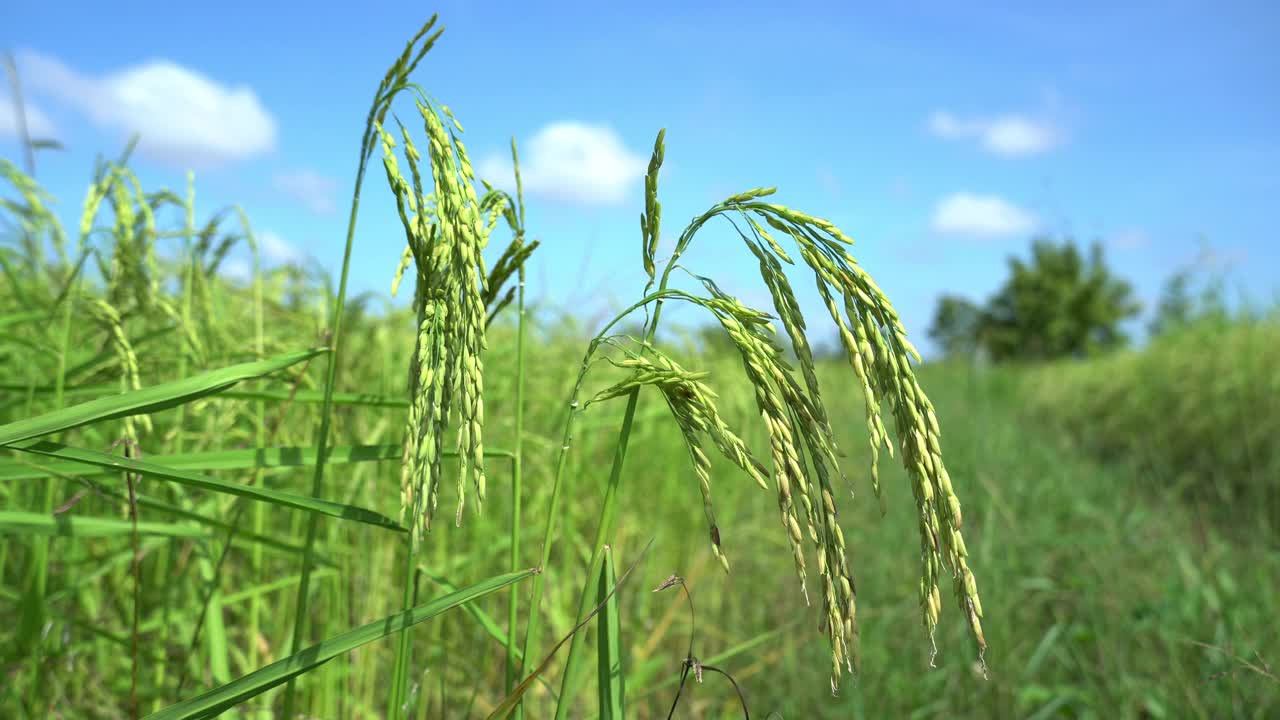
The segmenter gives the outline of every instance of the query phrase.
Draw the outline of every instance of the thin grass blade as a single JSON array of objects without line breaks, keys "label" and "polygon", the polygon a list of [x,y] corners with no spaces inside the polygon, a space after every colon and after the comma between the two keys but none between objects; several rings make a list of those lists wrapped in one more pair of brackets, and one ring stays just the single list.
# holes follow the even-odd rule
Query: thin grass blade
[{"label": "thin grass blade", "polygon": [[[134,532],[135,526],[131,520],[73,515],[69,514],[49,515],[42,513],[18,511],[0,511],[0,535],[35,535],[89,538],[127,536]],[[210,534],[198,527],[170,523],[138,522],[136,526],[137,535],[191,538],[206,538]]]},{"label": "thin grass blade", "polygon": [[311,670],[328,661],[364,645],[395,633],[520,581],[534,574],[535,570],[529,569],[493,577],[409,610],[395,614],[326,640],[199,696],[183,701],[147,716],[145,720],[193,720],[214,717],[240,703],[244,702]]},{"label": "thin grass blade", "polygon": [[274,505],[293,508],[404,532],[404,528],[389,518],[373,511],[358,507],[266,488],[236,484],[185,470],[181,470],[153,463],[85,449],[71,447],[50,441],[36,440],[10,445],[15,449],[56,458],[173,482],[184,485],[270,503]]},{"label": "thin grass blade", "polygon": [[192,400],[221,391],[241,381],[273,373],[324,353],[326,349],[313,349],[284,354],[267,360],[234,365],[187,378],[91,401],[0,426],[0,445],[7,445],[101,421],[155,412],[184,404]]},{"label": "thin grass blade", "polygon": [[625,691],[620,628],[620,615],[617,595],[610,592],[616,580],[612,551],[607,547],[604,558],[604,564],[599,582],[599,601],[603,606],[599,616],[598,661],[599,713],[602,720],[621,720],[625,717],[624,706]]}]

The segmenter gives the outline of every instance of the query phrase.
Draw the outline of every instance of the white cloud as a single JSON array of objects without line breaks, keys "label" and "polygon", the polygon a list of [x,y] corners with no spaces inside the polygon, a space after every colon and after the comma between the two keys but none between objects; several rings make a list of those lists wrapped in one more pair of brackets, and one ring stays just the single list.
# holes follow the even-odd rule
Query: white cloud
[{"label": "white cloud", "polygon": [[340,183],[334,179],[306,169],[276,174],[274,180],[276,189],[295,200],[301,203],[311,211],[319,215],[333,215],[337,209],[336,201]]},{"label": "white cloud", "polygon": [[252,280],[253,276],[252,269],[248,261],[241,258],[231,258],[221,264],[220,269],[220,274],[241,282],[246,282]]},{"label": "white cloud", "polygon": [[938,137],[951,140],[968,139],[977,139],[985,149],[993,153],[1006,156],[1024,156],[1042,153],[1051,149],[1062,141],[1061,133],[1046,121],[1040,121],[1021,115],[1005,115],[992,118],[979,118],[963,119],[945,111],[936,111],[930,116],[928,125],[931,132]]},{"label": "white cloud", "polygon": [[[25,97],[23,104],[28,135],[34,140],[51,139],[57,134],[57,129],[52,121],[43,109],[29,99]],[[12,96],[0,92],[0,137],[19,138],[19,128],[17,115]]]},{"label": "white cloud", "polygon": [[1141,249],[1151,244],[1151,236],[1146,232],[1137,228],[1130,228],[1110,234],[1106,239],[1109,244],[1118,249],[1124,251]]},{"label": "white cloud", "polygon": [[52,57],[29,51],[19,54],[23,78],[34,94],[50,96],[86,115],[94,124],[130,135],[140,133],[138,152],[156,161],[180,168],[213,166],[240,161],[271,151],[276,145],[277,125],[250,88],[224,86],[204,75],[167,60],[151,61],[99,76],[84,75]]},{"label": "white cloud", "polygon": [[983,195],[960,192],[944,198],[936,208],[933,218],[933,229],[939,233],[951,235],[965,235],[977,237],[999,237],[1028,234],[1037,226],[1038,220],[1034,214],[1016,206],[996,195]]},{"label": "white cloud", "polygon": [[257,234],[257,239],[259,243],[263,259],[267,262],[273,264],[284,264],[301,263],[305,258],[305,254],[282,237],[273,231],[265,231]]},{"label": "white cloud", "polygon": [[[628,150],[615,131],[607,127],[570,122],[562,122],[549,125],[538,131],[529,142],[521,144],[521,176],[525,191],[580,205],[616,205],[625,201],[627,193],[646,171],[648,158]],[[500,187],[514,189],[514,176],[509,156],[495,155],[487,156],[477,167],[480,177]]]}]

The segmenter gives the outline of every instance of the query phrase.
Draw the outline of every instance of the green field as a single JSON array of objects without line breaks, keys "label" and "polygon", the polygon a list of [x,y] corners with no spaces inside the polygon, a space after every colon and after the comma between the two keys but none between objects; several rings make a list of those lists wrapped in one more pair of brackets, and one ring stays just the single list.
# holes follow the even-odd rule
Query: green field
[{"label": "green field", "polygon": [[[13,233],[0,250],[0,665],[0,717],[119,718],[158,712],[247,676],[255,683],[224,717],[277,718],[284,707],[311,718],[385,718],[400,692],[409,717],[487,717],[575,626],[582,601],[608,600],[527,686],[525,717],[669,716],[724,717],[751,717],[1264,718],[1280,716],[1280,452],[1280,326],[1274,316],[1191,325],[1141,350],[1034,367],[919,364],[915,372],[936,413],[949,474],[964,510],[964,547],[980,590],[986,664],[947,586],[934,639],[921,620],[920,516],[899,453],[879,457],[884,513],[873,492],[863,385],[844,357],[818,357],[815,376],[846,478],[835,478],[843,545],[857,589],[859,669],[831,693],[832,649],[824,631],[818,564],[811,551],[807,607],[773,487],[762,488],[707,443],[714,514],[728,574],[714,556],[698,475],[662,392],[645,385],[629,418],[622,399],[570,407],[584,352],[594,333],[548,308],[524,308],[522,293],[493,317],[483,354],[486,493],[482,508],[471,486],[457,527],[459,457],[443,456],[440,503],[430,531],[411,555],[401,518],[401,452],[411,400],[406,381],[422,315],[378,297],[345,297],[345,281],[282,268],[243,280],[218,270],[230,243],[253,244],[247,224],[233,212],[211,225],[197,225],[182,194],[141,194],[122,165],[99,176],[103,208],[58,237],[37,186],[6,162]],[[737,352],[683,341],[673,326],[658,335],[667,357],[707,375],[721,418],[767,466],[770,447],[752,382]],[[327,656],[325,641],[417,606],[434,615],[400,636],[380,624]],[[628,375],[602,362],[587,376],[583,401]],[[303,671],[292,685],[250,674],[285,658]],[[503,575],[537,567],[551,517],[550,561],[537,577]],[[370,135],[370,181],[382,182],[381,149]],[[689,653],[707,667],[700,682],[680,671]],[[815,340],[835,331],[826,317],[809,319]],[[161,237],[183,241],[173,257],[154,252]],[[654,593],[673,574],[683,577],[692,602],[676,587]],[[610,485],[622,427],[627,459]],[[509,237],[500,223],[490,247],[493,262]],[[524,637],[532,622],[540,634],[526,659]],[[322,478],[315,471],[321,442],[329,447]],[[570,412],[577,420],[569,443],[562,434]],[[590,573],[593,555],[606,559],[603,573]],[[889,375],[872,382],[891,399]],[[160,717],[205,717],[179,708]],[[442,447],[455,447],[456,417]],[[802,265],[793,282],[813,282]],[[807,363],[792,356],[797,379]]]}]

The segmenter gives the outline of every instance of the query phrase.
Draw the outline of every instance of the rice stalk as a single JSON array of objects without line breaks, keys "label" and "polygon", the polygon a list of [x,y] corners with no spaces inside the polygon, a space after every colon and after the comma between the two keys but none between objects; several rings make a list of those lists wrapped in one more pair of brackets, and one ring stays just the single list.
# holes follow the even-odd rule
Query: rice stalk
[{"label": "rice stalk", "polygon": [[[953,591],[982,657],[986,646],[981,626],[981,606],[960,528],[960,506],[941,457],[940,430],[930,402],[917,382],[910,362],[920,360],[887,296],[846,250],[853,242],[831,222],[764,200],[775,188],[758,188],[734,195],[694,219],[682,233],[660,277],[652,266],[660,207],[656,197],[656,177],[646,177],[646,211],[641,217],[644,268],[649,278],[646,293],[657,283],[659,289],[623,313],[653,304],[653,314],[646,324],[646,345],[653,339],[663,301],[676,298],[709,310],[739,352],[769,439],[772,474],[783,528],[806,601],[809,570],[805,554],[806,536],[817,551],[817,568],[823,611],[820,626],[832,646],[832,691],[836,692],[841,674],[855,670],[857,655],[856,589],[836,508],[837,484],[846,480],[817,377],[803,315],[782,265],[797,264],[772,233],[792,239],[800,259],[814,277],[863,392],[873,460],[870,472],[873,490],[884,508],[878,473],[878,450],[882,445],[892,455],[893,445],[879,416],[886,403],[893,417],[900,457],[911,481],[916,504],[921,550],[920,604],[923,623],[932,643],[941,610],[939,585],[946,571],[952,574]],[[700,297],[668,289],[670,277],[699,229],[718,215],[728,219],[759,263],[760,275],[772,297],[774,315],[747,306],[720,289],[712,279],[695,275],[709,295]],[[621,384],[611,397],[650,384],[663,389],[690,450],[695,475],[703,486],[707,465],[687,410],[671,399],[668,387],[686,390],[701,377],[662,371],[661,364]],[[798,373],[786,360],[772,321],[779,319],[799,367]],[[663,133],[658,134],[650,175],[655,175],[662,156]],[[618,472],[628,433],[625,417],[613,474]],[[601,333],[590,349],[581,372],[586,373]],[[570,698],[567,685],[562,690],[561,711]],[[611,530],[600,533],[597,544],[608,538]],[[628,416],[633,409],[634,395],[629,395]],[[746,232],[733,219],[746,220]],[[709,522],[715,527],[705,494]]]}]

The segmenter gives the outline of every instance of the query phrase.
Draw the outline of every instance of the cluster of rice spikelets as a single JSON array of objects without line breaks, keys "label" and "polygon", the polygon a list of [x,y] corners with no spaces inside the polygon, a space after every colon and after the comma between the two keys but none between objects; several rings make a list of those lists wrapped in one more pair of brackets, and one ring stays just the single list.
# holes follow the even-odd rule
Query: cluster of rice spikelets
[{"label": "cluster of rice spikelets", "polygon": [[878,474],[878,451],[882,445],[891,455],[894,449],[880,416],[882,403],[887,402],[893,418],[902,460],[912,482],[919,520],[922,572],[920,599],[924,624],[932,638],[941,608],[939,585],[945,567],[952,573],[955,595],[980,650],[986,648],[981,626],[981,606],[961,532],[960,505],[941,457],[940,432],[933,408],[914,375],[910,360],[920,360],[888,298],[842,246],[852,244],[832,223],[779,206],[745,198],[736,205],[750,223],[752,234],[742,238],[760,261],[760,274],[774,295],[775,307],[790,338],[803,371],[813,410],[812,421],[823,428],[821,432],[807,432],[803,438],[811,446],[814,474],[818,477],[824,508],[836,530],[827,461],[834,467],[834,455],[815,441],[830,437],[808,346],[804,339],[804,321],[780,263],[794,263],[772,236],[748,212],[763,218],[769,227],[794,239],[802,259],[814,273],[815,284],[838,331],[849,361],[863,388],[872,457],[870,471],[874,493],[882,500]]},{"label": "cluster of rice spikelets", "polygon": [[792,549],[797,572],[807,601],[807,570],[803,547],[805,532],[816,548],[824,610],[822,623],[833,646],[834,679],[846,668],[851,670],[856,656],[856,620],[855,587],[847,564],[845,538],[837,520],[832,473],[838,473],[835,443],[818,396],[808,394],[797,384],[783,356],[783,348],[770,336],[767,316],[744,305],[720,291],[710,280],[704,281],[712,296],[703,304],[712,311],[740,353],[768,434],[782,524]]},{"label": "cluster of rice spikelets", "polygon": [[[416,270],[415,304],[419,329],[409,375],[410,404],[402,477],[402,512],[412,524],[414,543],[428,530],[438,501],[444,436],[455,400],[461,405],[457,441],[460,458],[456,520],[460,523],[465,501],[467,480],[472,478],[478,505],[486,496],[482,437],[483,415],[483,370],[481,354],[485,344],[486,308],[486,276],[482,250],[506,204],[504,197],[491,201],[487,207],[478,201],[473,184],[475,177],[464,147],[455,132],[463,130],[445,106],[440,108],[454,128],[447,131],[435,108],[423,98],[416,103],[426,128],[434,193],[424,194],[418,152],[406,128],[400,127],[413,186],[400,171],[393,137],[377,122],[375,127],[382,144],[384,165],[408,241],[407,257],[411,257]],[[397,286],[409,263],[402,263],[392,287]]]},{"label": "cluster of rice spikelets", "polygon": [[144,192],[135,174],[127,168],[112,164],[106,177],[105,198],[110,204],[115,220],[112,231],[113,241],[109,262],[99,255],[99,268],[107,283],[106,300],[119,309],[125,307],[132,301],[131,312],[146,315],[160,314],[182,325],[177,309],[159,288],[162,274],[156,255],[157,231],[155,217],[155,208],[165,202],[179,202],[171,193],[159,193],[149,196]]},{"label": "cluster of rice spikelets", "polygon": [[24,255],[39,262],[44,258],[44,244],[41,240],[42,233],[47,229],[54,248],[65,259],[65,234],[57,217],[48,207],[53,201],[53,197],[32,178],[7,159],[0,158],[0,177],[7,179],[25,203],[25,207],[17,202],[0,197],[0,207],[8,211],[18,222],[18,236],[26,246]]},{"label": "cluster of rice spikelets", "polygon": [[[803,549],[805,534],[816,547],[824,609],[821,626],[833,645],[833,692],[841,674],[857,665],[855,586],[846,556],[845,538],[837,520],[836,479],[845,480],[837,460],[840,456],[821,395],[804,319],[784,267],[797,263],[773,236],[790,237],[811,272],[863,392],[871,452],[870,481],[883,509],[878,470],[879,450],[895,451],[881,416],[886,403],[893,418],[901,459],[911,479],[919,521],[922,572],[920,594],[923,623],[932,640],[941,609],[939,585],[945,569],[951,572],[955,595],[981,653],[986,645],[981,626],[982,609],[962,536],[960,506],[941,457],[940,432],[932,406],[916,379],[910,362],[920,360],[888,298],[845,249],[853,242],[829,221],[761,200],[775,189],[758,188],[731,197],[693,220],[681,235],[661,277],[660,290],[666,291],[669,276],[699,229],[715,216],[728,218],[759,263],[760,275],[771,294],[774,308],[800,367],[799,380],[775,337],[774,316],[747,306],[720,290],[711,279],[697,276],[710,296],[676,295],[711,311],[739,351],[767,431],[781,518],[806,598],[807,567]],[[641,217],[644,265],[652,286],[657,281],[654,260],[660,206],[656,198],[656,176],[663,154],[663,133],[659,133],[646,181],[646,211]]]},{"label": "cluster of rice spikelets", "polygon": [[661,391],[674,419],[681,430],[699,483],[714,555],[727,572],[729,568],[729,562],[721,547],[721,535],[714,513],[711,497],[711,462],[703,450],[701,438],[707,435],[723,455],[754,479],[761,488],[767,488],[765,477],[768,471],[752,456],[744,441],[725,424],[715,404],[718,397],[703,381],[710,373],[688,371],[653,346],[645,346],[646,356],[624,349],[628,357],[613,364],[632,371],[626,379],[596,394],[586,405],[624,395],[635,388],[648,385]]}]

